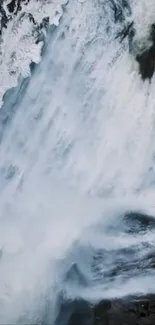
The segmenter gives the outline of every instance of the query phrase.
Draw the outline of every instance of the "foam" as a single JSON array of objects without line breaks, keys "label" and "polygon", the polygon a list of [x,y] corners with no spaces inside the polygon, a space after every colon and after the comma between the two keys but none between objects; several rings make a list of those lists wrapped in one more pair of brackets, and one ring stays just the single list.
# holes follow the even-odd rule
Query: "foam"
[{"label": "foam", "polygon": [[[49,16],[49,23],[58,26],[61,17],[63,13],[62,5],[66,4],[67,0],[47,1],[39,1],[31,0],[27,5],[23,4],[22,6],[22,10],[7,23],[7,28],[3,30],[0,43],[0,107],[3,103],[3,96],[6,91],[10,88],[17,86],[19,76],[22,76],[24,78],[30,76],[30,63],[32,62],[39,63],[41,59],[40,55],[43,42],[36,44],[37,36],[34,25],[28,18],[28,14],[31,13],[38,24],[40,24],[45,17]],[[7,1],[4,5],[7,15],[11,14],[7,12]],[[22,13],[26,12],[24,18],[22,18]]]},{"label": "foam", "polygon": [[[154,126],[155,116],[154,103],[155,89],[154,78],[151,84],[142,82],[138,73],[138,68],[129,53],[127,41],[121,44],[115,39],[117,27],[114,23],[108,0],[105,7],[97,0],[87,0],[75,3],[70,1],[61,23],[54,34],[49,36],[49,43],[43,59],[30,79],[25,92],[16,105],[16,113],[10,121],[1,143],[0,152],[1,199],[0,232],[0,302],[2,307],[0,311],[1,322],[7,324],[18,322],[38,323],[45,314],[48,303],[54,318],[59,293],[64,289],[64,275],[69,266],[75,261],[86,270],[88,266],[87,262],[94,249],[102,248],[115,249],[115,243],[121,248],[136,245],[141,247],[143,240],[154,247],[154,233],[149,232],[142,236],[107,236],[105,230],[108,222],[115,224],[118,220],[120,214],[129,210],[140,210],[155,215],[154,192],[154,171],[148,176],[154,163]],[[122,283],[123,278],[112,287],[108,283],[106,288],[101,284],[90,286],[86,290],[71,286],[67,293],[74,297],[79,296],[94,300],[103,297],[103,293],[107,296],[118,296],[141,290],[145,292],[153,290],[154,276],[140,273],[137,278]],[[10,96],[6,96],[4,108],[10,108],[11,102]],[[78,243],[81,248],[80,254],[76,254]],[[20,96],[20,88],[13,96]],[[88,260],[84,254],[88,252]]]},{"label": "foam", "polygon": [[149,0],[149,6],[147,0],[143,0],[139,2],[138,0],[131,0],[132,14],[132,18],[135,26],[136,34],[134,38],[135,46],[135,54],[140,52],[146,48],[149,48],[151,45],[151,41],[149,40],[150,34],[150,29],[151,25],[155,23],[155,4],[153,0]]}]

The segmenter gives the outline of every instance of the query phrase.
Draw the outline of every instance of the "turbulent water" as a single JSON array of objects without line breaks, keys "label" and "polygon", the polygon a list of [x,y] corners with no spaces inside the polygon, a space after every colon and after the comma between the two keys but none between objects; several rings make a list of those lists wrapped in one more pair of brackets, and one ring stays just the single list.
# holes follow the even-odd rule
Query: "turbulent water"
[{"label": "turbulent water", "polygon": [[[8,91],[5,95],[0,114],[0,261],[0,324],[39,324],[45,320],[45,324],[54,324],[58,313],[60,296],[75,298],[81,297],[93,302],[105,297],[115,297],[138,293],[155,292],[155,275],[150,269],[144,270],[146,256],[154,251],[155,228],[129,231],[123,216],[126,211],[141,211],[155,216],[155,172],[154,168],[155,144],[155,80],[142,82],[134,56],[130,52],[127,38],[120,42],[117,36],[126,22],[134,20],[136,28],[135,45],[149,42],[147,33],[155,11],[154,2],[130,0],[130,8],[122,7],[123,1],[119,1],[122,19],[114,19],[114,12],[110,1],[102,0],[87,0],[79,1],[71,0],[63,8],[63,13],[58,26],[54,28],[49,28],[42,53],[42,60],[32,71],[31,76],[25,80],[21,77],[16,88]],[[7,60],[3,60],[1,67],[6,66],[7,71],[3,69],[1,93],[13,85],[9,81]],[[23,55],[20,62],[21,66],[25,64]],[[17,75],[23,73],[19,67]],[[26,68],[29,62],[26,56]]]}]

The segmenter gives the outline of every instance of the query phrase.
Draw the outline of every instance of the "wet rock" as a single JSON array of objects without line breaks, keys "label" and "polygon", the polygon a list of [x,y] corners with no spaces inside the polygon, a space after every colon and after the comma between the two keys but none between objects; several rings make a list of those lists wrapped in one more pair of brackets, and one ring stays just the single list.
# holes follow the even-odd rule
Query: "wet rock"
[{"label": "wet rock", "polygon": [[7,24],[9,20],[9,18],[8,18],[6,13],[3,7],[3,1],[0,5],[0,36],[2,33],[3,28],[7,28]]},{"label": "wet rock", "polygon": [[55,325],[93,325],[93,310],[90,304],[86,301],[82,299],[77,299],[73,300],[62,300],[60,305],[59,312],[58,316],[55,322]]},{"label": "wet rock", "polygon": [[36,42],[39,42],[40,32],[43,28],[47,28],[49,25],[49,17],[44,17],[41,23],[39,24],[36,22],[32,14],[32,13],[21,12],[23,4],[24,5],[28,5],[28,3],[32,0],[11,0],[7,5],[8,12],[6,12],[3,5],[4,1],[3,0],[0,4],[0,35],[1,35],[4,28],[7,28],[7,23],[8,25],[9,20],[13,20],[15,16],[19,15],[19,21],[21,18],[22,20],[24,16],[29,18],[29,21],[33,23],[35,27],[35,32],[37,33],[38,31],[38,36]]},{"label": "wet rock", "polygon": [[93,312],[90,306],[86,301],[80,300],[78,301],[76,301],[73,312],[72,313],[70,317],[67,325],[93,325]]},{"label": "wet rock", "polygon": [[137,298],[135,297],[131,297],[127,299],[117,300],[118,299],[113,300],[109,303],[109,307],[111,303],[111,307],[107,310],[104,309],[104,305],[103,303],[103,308],[102,310],[102,305],[100,301],[98,305],[94,306],[93,312],[96,313],[96,309],[98,311],[97,315],[94,319],[93,325],[144,325],[146,324],[151,325],[155,325],[155,296],[153,295],[151,296],[141,297]]},{"label": "wet rock", "polygon": [[17,14],[22,8],[22,4],[28,4],[30,0],[12,0],[7,6],[9,12],[12,13]]},{"label": "wet rock", "polygon": [[2,33],[3,29],[6,29],[7,27],[8,22],[13,19],[13,16],[17,14],[21,9],[21,4],[26,3],[25,0],[21,1],[22,0],[13,0],[7,4],[8,14],[5,10],[3,5],[4,3],[4,1],[1,1],[0,6],[0,36]]},{"label": "wet rock", "polygon": [[99,302],[94,308],[94,313],[97,319],[98,315],[99,315],[101,316],[103,311],[104,314],[106,310],[107,312],[111,307],[111,301],[109,300],[103,300]]},{"label": "wet rock", "polygon": [[12,0],[7,6],[9,12],[12,13],[15,11],[17,2],[16,0]]},{"label": "wet rock", "polygon": [[155,24],[152,24],[150,30],[150,34],[149,41],[150,41],[152,45],[147,49],[142,50],[141,53],[140,53],[136,55],[136,59],[139,64],[139,71],[143,80],[147,79],[151,80],[152,77],[155,71]]},{"label": "wet rock", "polygon": [[60,311],[59,317],[54,325],[155,325],[155,295],[149,295],[151,296],[139,297],[131,297],[119,299],[107,300],[103,300],[98,303],[91,305],[84,300],[80,300],[70,301],[64,304]]},{"label": "wet rock", "polygon": [[[148,48],[143,50],[143,48],[139,53],[135,55],[135,58],[139,65],[139,72],[142,78],[142,80],[146,80],[147,79],[151,80],[155,71],[155,28],[153,24],[150,33],[150,40],[152,44],[152,46]],[[129,48],[129,52],[132,53],[133,51],[133,42],[136,32],[134,28],[134,22],[131,22],[120,31],[116,37],[121,42],[126,38],[128,38]]]},{"label": "wet rock", "polygon": [[103,300],[98,303],[98,304],[94,306],[93,311],[93,324],[95,323],[97,325],[103,324],[108,325],[108,316],[107,312],[111,309],[111,301],[109,300]]},{"label": "wet rock", "polygon": [[[125,22],[124,26],[117,35],[116,38],[118,38],[120,42],[123,42],[127,37],[129,46],[129,52],[132,53],[139,65],[139,72],[142,78],[142,80],[146,80],[147,79],[151,80],[155,71],[155,24],[152,24],[150,28],[150,33],[148,41],[148,45],[149,43],[153,44],[150,47],[146,48],[141,48],[138,53],[134,54],[134,37],[136,33],[135,27],[134,25],[134,21],[132,21],[128,23]],[[115,4],[113,9],[115,13],[116,19],[115,17],[115,21],[119,20],[121,21],[120,17],[118,20],[118,16],[120,16],[120,11]]]},{"label": "wet rock", "polygon": [[136,59],[139,64],[139,71],[143,80],[147,79],[151,80],[152,77],[154,73],[155,69],[155,45],[152,46],[152,47],[141,54],[136,56]]}]

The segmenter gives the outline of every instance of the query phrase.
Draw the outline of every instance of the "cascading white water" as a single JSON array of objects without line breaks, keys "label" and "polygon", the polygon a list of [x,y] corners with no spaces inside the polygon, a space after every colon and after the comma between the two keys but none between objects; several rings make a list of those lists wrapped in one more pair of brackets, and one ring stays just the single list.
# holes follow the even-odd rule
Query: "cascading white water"
[{"label": "cascading white water", "polygon": [[[104,296],[118,296],[136,292],[148,292],[154,289],[154,275],[141,273],[124,281],[123,275],[111,285],[109,280],[101,283],[99,275],[94,275],[90,263],[93,254],[96,249],[114,250],[118,248],[137,247],[142,248],[136,251],[137,257],[145,253],[144,242],[154,247],[154,232],[150,231],[134,236],[121,232],[121,221],[119,232],[107,234],[107,224],[117,225],[120,214],[127,210],[138,209],[154,214],[154,159],[155,111],[154,107],[155,91],[154,78],[151,83],[141,81],[136,63],[128,50],[128,44],[126,39],[121,45],[116,37],[120,25],[114,23],[111,8],[108,1],[87,0],[83,1],[69,1],[60,24],[47,38],[47,47],[43,53],[42,61],[35,69],[21,97],[21,87],[5,97],[3,111],[12,109],[12,103],[16,103],[13,116],[5,129],[0,146],[0,192],[1,196],[0,243],[1,252],[0,259],[0,322],[5,324],[16,323],[39,323],[45,313],[46,306],[50,301],[50,323],[54,322],[58,292],[64,288],[69,296],[80,296],[90,299],[98,299]],[[73,262],[78,263],[90,284],[85,290],[73,285],[64,284],[64,274]],[[115,255],[99,268],[107,271],[115,261]],[[138,17],[139,1],[132,1],[133,17]]]}]

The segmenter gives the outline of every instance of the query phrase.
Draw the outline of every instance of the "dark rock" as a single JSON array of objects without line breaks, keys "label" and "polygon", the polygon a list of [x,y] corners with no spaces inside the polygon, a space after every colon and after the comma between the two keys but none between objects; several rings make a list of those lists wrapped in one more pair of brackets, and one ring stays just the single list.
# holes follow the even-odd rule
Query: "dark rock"
[{"label": "dark rock", "polygon": [[0,26],[0,36],[2,33],[3,28],[7,28],[7,24],[9,20],[9,18],[7,16],[5,11],[3,7],[3,1],[0,5],[0,13],[1,17]]},{"label": "dark rock", "polygon": [[61,306],[59,316],[56,321],[55,325],[155,325],[155,295],[149,295],[151,296],[139,297],[131,297],[119,299],[107,300],[103,300],[98,303],[91,305],[84,300],[67,301]]},{"label": "dark rock", "polygon": [[77,299],[73,300],[62,300],[60,305],[59,312],[58,316],[56,320],[55,325],[93,325],[93,310],[89,303],[86,301],[82,299]]},{"label": "dark rock", "polygon": [[[149,79],[150,81],[153,76],[155,69],[155,25],[154,23],[151,27],[150,34],[150,41],[152,42],[152,46],[149,48],[143,50],[135,56],[135,58],[139,65],[139,72],[142,78],[142,80]],[[132,46],[134,37],[136,32],[134,28],[134,23],[133,21],[126,26],[117,34],[116,39],[117,37],[120,41],[121,42],[126,38],[128,38],[129,46],[129,52],[132,53]]]},{"label": "dark rock", "polygon": [[23,4],[28,4],[30,0],[12,0],[7,6],[9,12],[12,13],[17,14],[22,8],[22,4],[25,3]]},{"label": "dark rock", "polygon": [[111,309],[111,301],[109,300],[104,300],[100,301],[96,306],[95,305],[93,309],[94,317],[94,322],[96,325],[98,324],[102,324],[103,322],[108,325],[108,318],[107,311]]},{"label": "dark rock", "polygon": [[101,302],[93,307],[94,315],[98,310],[98,318],[94,317],[94,321],[93,325],[144,325],[146,324],[151,325],[155,325],[155,295],[150,295],[152,296],[141,297],[138,298],[134,297],[126,299],[116,299],[111,301],[111,307],[107,310],[104,309],[104,303],[103,306],[103,311],[102,308],[102,304]]},{"label": "dark rock", "polygon": [[13,13],[15,11],[17,3],[17,0],[12,0],[7,6],[8,9],[10,13]]},{"label": "dark rock", "polygon": [[103,312],[103,314],[106,310],[107,312],[111,307],[111,301],[109,300],[103,300],[99,302],[94,308],[94,312],[96,317]]},{"label": "dark rock", "polygon": [[80,301],[76,301],[74,309],[71,316],[70,317],[67,325],[93,325],[93,313],[91,308],[87,302],[86,301],[78,300]]},{"label": "dark rock", "polygon": [[143,51],[139,54],[137,54],[136,59],[139,64],[139,71],[141,75],[143,80],[147,79],[151,80],[155,70],[155,24],[152,24],[150,30],[150,35],[149,40],[151,41],[152,45],[151,47]]},{"label": "dark rock", "polygon": [[19,12],[19,21],[21,18],[22,20],[24,16],[28,17],[30,21],[31,22],[33,23],[35,28],[35,32],[39,34],[38,35],[36,42],[39,42],[40,35],[43,28],[47,28],[49,25],[49,17],[45,17],[40,24],[37,24],[37,23],[34,18],[32,13],[25,13],[24,10],[21,14],[20,12],[22,9],[22,5],[26,5],[31,1],[29,0],[12,0],[8,5],[7,3],[7,7],[9,14],[8,16],[4,8],[3,3],[4,2],[3,0],[0,4],[0,13],[1,17],[0,24],[0,35],[1,35],[4,28],[7,28],[7,24],[9,20],[12,20]]},{"label": "dark rock", "polygon": [[152,47],[141,54],[137,55],[136,58],[136,59],[139,64],[139,71],[141,75],[143,80],[147,79],[151,80],[152,77],[154,73],[155,69],[155,45],[152,46]]},{"label": "dark rock", "polygon": [[[141,49],[141,51],[135,55],[134,54],[135,58],[139,65],[139,72],[143,80],[147,79],[151,80],[155,71],[155,23],[151,25],[150,31],[150,35],[148,41],[149,41],[153,44],[152,45],[146,49]],[[126,25],[126,23],[124,23],[124,27],[122,29],[116,36],[116,39],[117,37],[121,43],[124,39],[128,38],[129,47],[129,51],[130,53],[134,52],[133,49],[133,42],[136,31],[134,27],[134,22],[132,21]],[[124,19],[119,17],[123,17],[120,7],[117,4],[112,2],[113,6],[113,10],[115,14],[115,22],[123,20]]]}]

